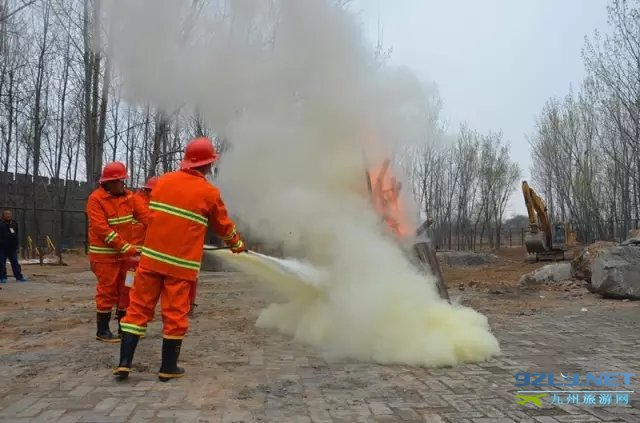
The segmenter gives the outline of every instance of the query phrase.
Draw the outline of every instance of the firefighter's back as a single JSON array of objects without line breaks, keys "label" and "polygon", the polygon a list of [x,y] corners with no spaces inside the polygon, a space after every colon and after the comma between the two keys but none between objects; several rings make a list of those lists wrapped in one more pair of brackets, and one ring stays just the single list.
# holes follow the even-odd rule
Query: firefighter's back
[{"label": "firefighter's back", "polygon": [[158,181],[152,193],[149,205],[150,220],[145,239],[140,266],[149,270],[177,278],[188,280],[195,280],[199,271],[203,247],[213,203],[219,192],[200,174],[194,171],[179,170],[165,174]]}]

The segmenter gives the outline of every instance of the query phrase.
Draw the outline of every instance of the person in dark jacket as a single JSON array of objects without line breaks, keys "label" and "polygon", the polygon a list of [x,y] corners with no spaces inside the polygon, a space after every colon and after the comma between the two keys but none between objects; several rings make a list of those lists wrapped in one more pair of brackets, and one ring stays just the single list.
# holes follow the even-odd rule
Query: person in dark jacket
[{"label": "person in dark jacket", "polygon": [[0,283],[7,283],[6,262],[7,258],[10,261],[13,273],[17,281],[24,282],[28,280],[23,275],[21,271],[21,267],[18,261],[18,229],[17,222],[13,220],[11,211],[4,210],[0,219]]}]

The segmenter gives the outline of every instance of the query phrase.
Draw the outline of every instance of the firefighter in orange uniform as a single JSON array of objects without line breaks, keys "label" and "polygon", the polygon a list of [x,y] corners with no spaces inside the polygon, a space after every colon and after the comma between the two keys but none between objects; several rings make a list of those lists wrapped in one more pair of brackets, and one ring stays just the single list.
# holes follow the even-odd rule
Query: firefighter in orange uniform
[{"label": "firefighter in orange uniform", "polygon": [[[142,208],[148,212],[148,207],[151,190],[157,181],[158,177],[151,177],[146,183],[143,188],[133,195],[133,199],[137,207]],[[146,226],[134,218],[132,221],[130,243],[139,251],[141,250],[144,240],[146,230]],[[123,286],[122,293],[119,297],[116,314],[116,318],[119,322],[126,313],[129,303],[129,294],[130,288]],[[130,259],[123,264],[127,267],[124,271],[133,270],[138,263],[138,257]],[[119,323],[118,331],[119,336],[122,336],[122,331]]]},{"label": "firefighter in orange uniform", "polygon": [[[133,198],[146,208],[149,209],[150,195],[159,178],[158,176],[150,177],[140,191],[135,193]],[[132,244],[138,248],[142,248],[144,242],[146,227],[138,222],[134,220],[133,227]],[[189,296],[190,302],[190,307],[189,316],[192,316],[196,306],[195,301],[197,280],[191,283]],[[128,295],[127,298],[127,302],[125,308],[128,306]]]},{"label": "firefighter in orange uniform", "polygon": [[[150,198],[150,195],[159,178],[154,176],[149,178],[143,187],[139,191],[134,194],[134,200],[139,202],[141,206],[148,210]],[[131,243],[138,248],[142,248],[144,241],[146,229],[145,225],[142,224],[134,219],[133,223]]]},{"label": "firefighter in orange uniform", "polygon": [[163,329],[162,360],[158,376],[162,382],[184,376],[184,370],[177,365],[183,339],[188,329],[189,297],[190,285],[196,280],[200,269],[204,243],[208,227],[213,229],[235,253],[244,252],[245,248],[227,211],[219,190],[208,182],[205,176],[210,173],[217,156],[211,140],[207,138],[196,138],[187,145],[180,170],[163,174],[152,191],[150,205],[150,219],[139,265],[130,297],[130,305],[121,323],[123,332],[119,365],[112,373],[120,380],[126,379],[130,373],[134,353],[140,337],[145,335],[147,323],[152,319],[157,302],[161,298]]},{"label": "firefighter in orange uniform", "polygon": [[[100,187],[93,191],[87,200],[86,211],[88,218],[89,256],[91,268],[97,279],[96,291],[97,327],[96,338],[101,341],[115,343],[119,342],[120,338],[112,334],[109,327],[113,307],[126,303],[129,289],[124,284],[129,259],[140,252],[130,243],[132,223],[135,217],[144,226],[148,221],[148,211],[137,205],[133,198],[133,194],[125,188],[124,181],[127,177],[127,170],[125,164],[118,162],[105,164],[100,180]],[[119,313],[123,315],[125,310],[121,309]]]}]

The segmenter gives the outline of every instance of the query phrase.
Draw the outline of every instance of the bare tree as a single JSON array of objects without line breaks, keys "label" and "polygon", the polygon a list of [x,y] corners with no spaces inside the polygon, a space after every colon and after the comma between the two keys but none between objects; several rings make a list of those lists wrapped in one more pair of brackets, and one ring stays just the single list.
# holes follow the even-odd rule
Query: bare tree
[{"label": "bare tree", "polygon": [[517,165],[511,161],[508,145],[503,142],[501,132],[482,135],[462,124],[456,141],[452,143],[435,142],[412,148],[405,152],[404,169],[408,171],[415,200],[422,208],[422,217],[432,219],[434,243],[439,247],[474,249],[482,246],[482,241],[486,236],[489,246],[497,248],[501,247],[501,229],[508,200],[515,189],[519,173]]},{"label": "bare tree", "polygon": [[0,22],[4,22],[6,21],[16,14],[39,1],[40,0],[24,0],[18,3],[12,10],[8,10],[7,3],[5,0],[4,4],[0,5]]},{"label": "bare tree", "polygon": [[536,131],[531,140],[533,161],[536,165],[536,176],[554,218],[573,222],[582,241],[588,242],[598,239],[620,239],[633,227],[637,227],[640,221],[640,87],[640,9],[638,0],[610,0],[607,10],[611,33],[604,35],[597,31],[586,41],[583,53],[587,75],[578,94],[572,92],[562,100],[552,99],[545,105],[538,119]]},{"label": "bare tree", "polygon": [[107,57],[103,67],[102,52],[101,0],[84,0],[83,19],[84,59],[84,81],[85,103],[84,113],[85,125],[85,154],[87,181],[89,187],[94,187],[99,179],[103,161],[106,120],[106,116],[111,76],[111,65]]}]

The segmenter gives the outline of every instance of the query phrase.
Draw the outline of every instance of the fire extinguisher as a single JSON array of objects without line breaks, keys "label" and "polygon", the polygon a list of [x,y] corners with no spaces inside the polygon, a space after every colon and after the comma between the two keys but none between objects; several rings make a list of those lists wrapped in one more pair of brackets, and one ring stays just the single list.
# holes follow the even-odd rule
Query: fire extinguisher
[{"label": "fire extinguisher", "polygon": [[127,258],[126,263],[127,271],[125,279],[125,286],[129,288],[133,288],[135,273],[138,267],[140,260],[141,259],[137,256]]}]

